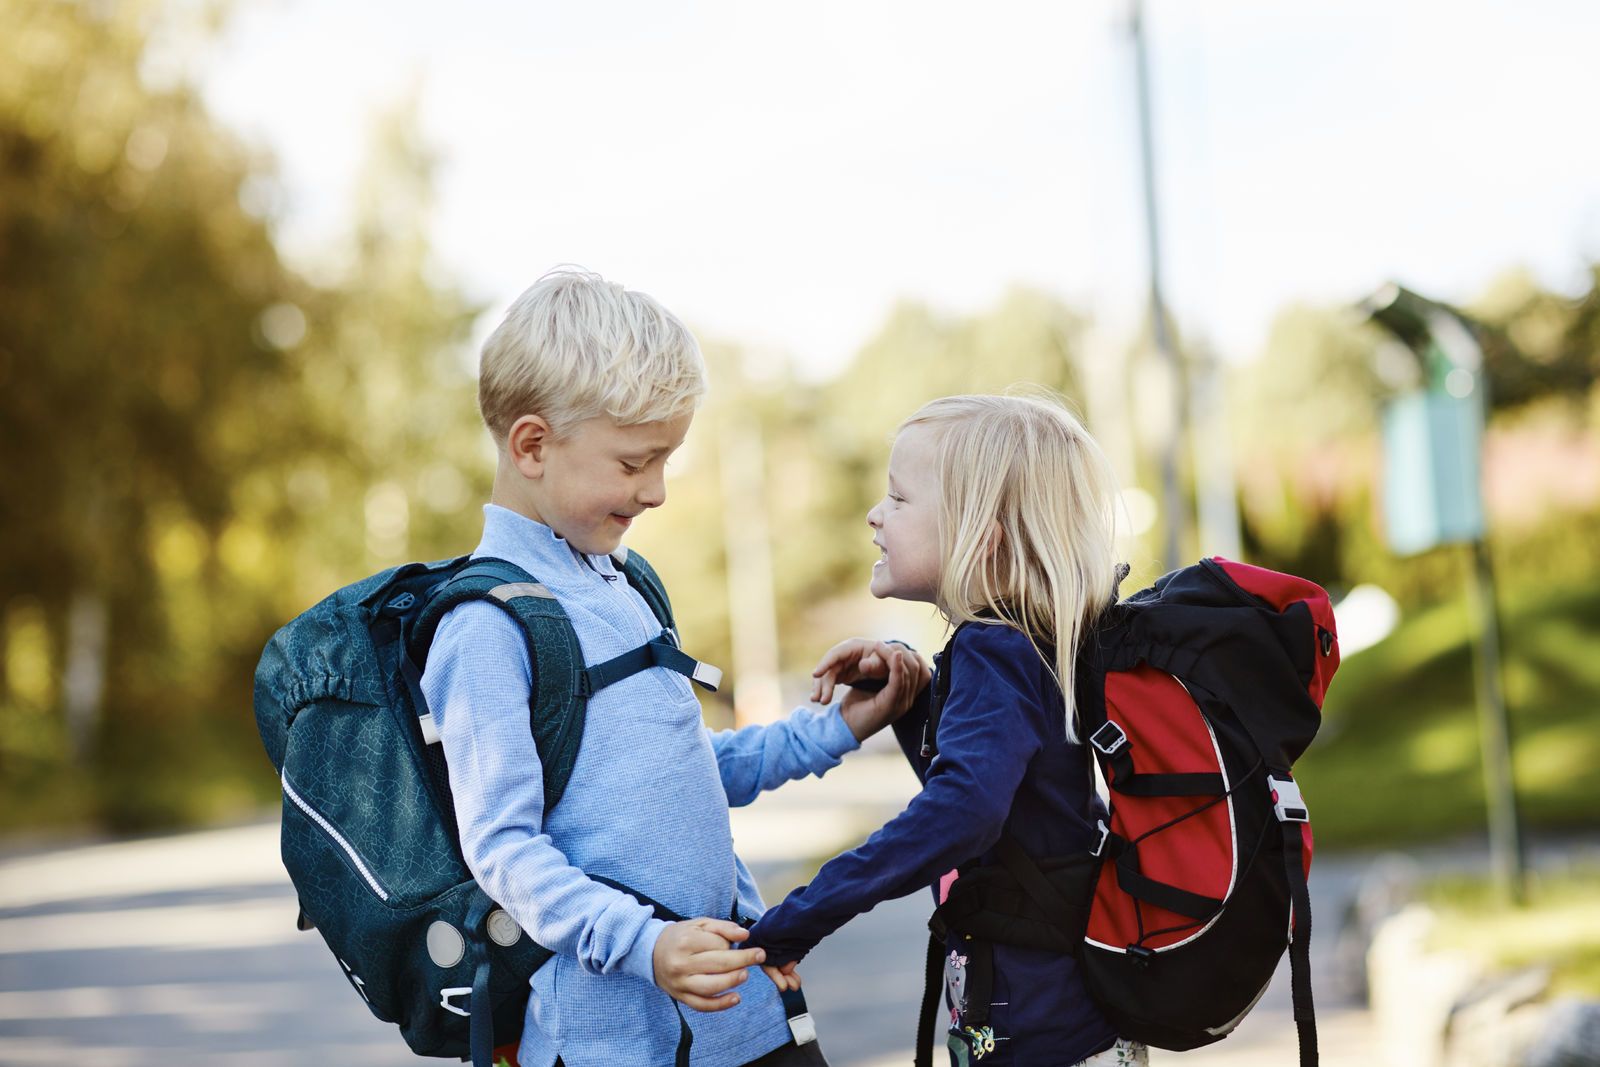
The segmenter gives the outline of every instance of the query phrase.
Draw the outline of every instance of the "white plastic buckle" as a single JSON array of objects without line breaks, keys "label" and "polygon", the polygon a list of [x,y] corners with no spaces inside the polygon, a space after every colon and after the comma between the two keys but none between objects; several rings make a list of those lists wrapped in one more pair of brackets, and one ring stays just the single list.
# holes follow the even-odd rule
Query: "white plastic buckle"
[{"label": "white plastic buckle", "polygon": [[808,1044],[817,1041],[817,1034],[814,1022],[808,1012],[788,1018],[788,1024],[796,1046]]},{"label": "white plastic buckle", "polygon": [[[1120,726],[1115,722],[1108,720],[1090,736],[1090,742],[1093,747],[1107,757],[1112,755],[1127,743],[1127,736]],[[1102,741],[1102,735],[1111,735]]]},{"label": "white plastic buckle", "polygon": [[455,996],[470,996],[472,992],[472,987],[452,987],[440,989],[441,997],[440,1006],[449,1011],[463,1017],[470,1017],[470,1010],[461,1008],[451,1003],[451,998]]},{"label": "white plastic buckle", "polygon": [[1110,831],[1104,820],[1097,820],[1097,837],[1090,849],[1090,854],[1097,857],[1101,856],[1109,839]]},{"label": "white plastic buckle", "polygon": [[720,686],[723,676],[722,670],[710,664],[697,661],[691,676],[693,680],[715,692]]},{"label": "white plastic buckle", "polygon": [[440,742],[441,737],[431,712],[419,715],[418,722],[425,745],[432,745]]},{"label": "white plastic buckle", "polygon": [[1269,775],[1267,779],[1277,817],[1282,822],[1309,822],[1309,813],[1297,784],[1291,779],[1279,779]]}]

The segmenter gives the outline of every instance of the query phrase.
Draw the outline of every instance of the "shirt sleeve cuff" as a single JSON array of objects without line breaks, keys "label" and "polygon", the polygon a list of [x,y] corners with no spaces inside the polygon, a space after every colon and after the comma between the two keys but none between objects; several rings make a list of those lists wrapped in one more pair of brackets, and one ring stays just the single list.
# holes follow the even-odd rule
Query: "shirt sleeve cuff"
[{"label": "shirt sleeve cuff", "polygon": [[846,754],[860,748],[860,744],[843,718],[840,701],[836,701],[828,707],[823,715],[819,717],[821,730],[818,742],[825,752],[836,761]]},{"label": "shirt sleeve cuff", "polygon": [[666,922],[657,918],[651,918],[641,930],[633,945],[622,959],[621,970],[650,984],[655,985],[653,956],[655,946],[666,926]]}]

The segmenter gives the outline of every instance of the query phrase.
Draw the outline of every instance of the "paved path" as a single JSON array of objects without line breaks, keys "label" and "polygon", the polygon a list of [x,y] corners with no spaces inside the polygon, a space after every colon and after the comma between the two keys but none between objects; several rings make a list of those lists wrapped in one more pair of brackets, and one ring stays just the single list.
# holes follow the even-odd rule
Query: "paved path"
[{"label": "paved path", "polygon": [[[0,859],[0,1066],[161,1067],[199,1063],[211,1067],[400,1067],[414,1063],[394,1030],[364,1012],[317,935],[294,930],[295,898],[278,861],[276,821],[159,839],[77,846]],[[852,923],[810,956],[802,971],[830,1060],[838,1067],[908,1063],[920,980],[928,902],[920,895],[883,905]],[[802,860],[854,842],[902,806],[916,784],[898,758],[863,755],[849,760],[825,781],[796,783],[734,815],[735,840],[773,900],[810,873]],[[1286,978],[1282,975],[1257,1011],[1221,1046],[1177,1056],[1156,1053],[1151,1062],[1172,1067],[1283,1067],[1294,1064],[1293,1029],[1287,1018]],[[1324,1057],[1327,1067],[1374,1063],[1366,1017],[1319,988]],[[1323,961],[1332,922],[1356,877],[1356,863],[1319,860],[1313,880]]]}]

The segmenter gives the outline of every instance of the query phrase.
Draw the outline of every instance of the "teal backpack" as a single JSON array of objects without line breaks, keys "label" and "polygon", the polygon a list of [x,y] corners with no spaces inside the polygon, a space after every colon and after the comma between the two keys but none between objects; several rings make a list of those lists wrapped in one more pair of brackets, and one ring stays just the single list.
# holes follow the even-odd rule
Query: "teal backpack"
[{"label": "teal backpack", "polygon": [[[560,801],[577,756],[590,695],[653,665],[669,667],[714,690],[721,673],[679,650],[671,609],[659,578],[645,560],[624,550],[614,557],[627,580],[649,605],[663,629],[657,638],[615,659],[587,668],[567,613],[548,590],[516,565],[488,558],[405,564],[339,590],[284,626],[266,646],[255,675],[254,706],[259,732],[283,786],[282,857],[299,897],[299,928],[319,930],[352,987],[377,1018],[396,1024],[417,1055],[471,1059],[476,1067],[488,1067],[493,1048],[515,1041],[522,1030],[531,974],[553,954],[533,940],[478,887],[462,856],[443,753],[419,684],[432,636],[445,613],[469,599],[495,604],[519,622],[534,671],[529,721],[542,764],[546,810]],[[691,1034],[680,1012],[679,1064],[687,1064]],[[682,917],[619,884],[670,922]]]}]

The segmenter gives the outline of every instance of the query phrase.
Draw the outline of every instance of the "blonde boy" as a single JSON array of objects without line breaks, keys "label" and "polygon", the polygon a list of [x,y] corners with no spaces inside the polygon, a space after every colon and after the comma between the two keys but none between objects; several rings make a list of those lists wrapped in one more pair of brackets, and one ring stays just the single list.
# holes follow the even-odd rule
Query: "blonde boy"
[{"label": "blonde boy", "polygon": [[[824,772],[909,703],[914,668],[899,650],[881,645],[890,680],[879,694],[857,693],[826,709],[800,708],[778,724],[714,733],[705,728],[687,678],[659,666],[600,690],[589,700],[580,753],[561,803],[545,809],[540,766],[528,722],[532,667],[515,622],[493,605],[469,602],[446,615],[431,648],[421,684],[441,733],[466,861],[484,890],[556,957],[534,974],[519,1056],[522,1067],[672,1064],[680,1046],[679,1001],[693,1034],[692,1063],[706,1067],[825,1063],[814,1042],[795,1045],[776,984],[792,979],[759,970],[763,951],[736,948],[747,933],[733,918],[755,918],[765,909],[750,873],[733,852],[727,809],[789,779]],[[498,448],[497,471],[478,554],[519,564],[555,595],[572,621],[587,665],[603,662],[658,637],[661,626],[613,560],[631,523],[666,500],[664,464],[685,438],[705,388],[703,362],[691,332],[654,300],[582,271],[548,273],[514,303],[481,352],[480,409]],[[627,886],[692,920],[669,923],[608,881]]]}]

